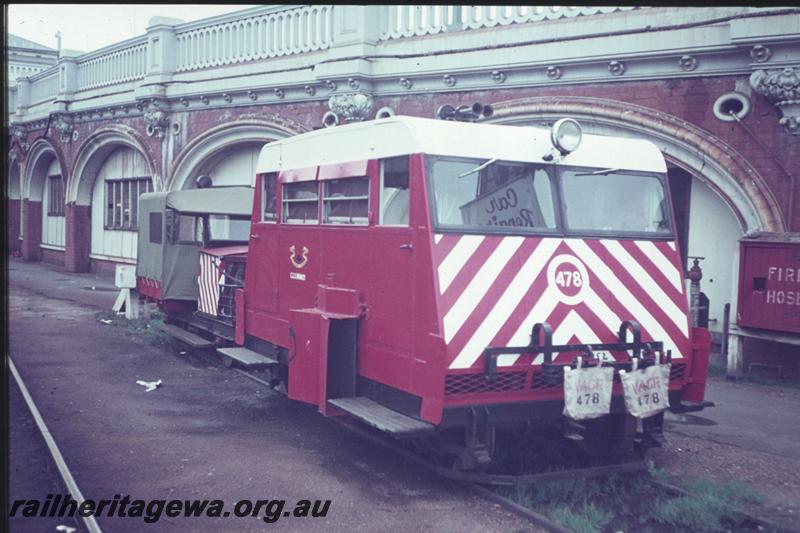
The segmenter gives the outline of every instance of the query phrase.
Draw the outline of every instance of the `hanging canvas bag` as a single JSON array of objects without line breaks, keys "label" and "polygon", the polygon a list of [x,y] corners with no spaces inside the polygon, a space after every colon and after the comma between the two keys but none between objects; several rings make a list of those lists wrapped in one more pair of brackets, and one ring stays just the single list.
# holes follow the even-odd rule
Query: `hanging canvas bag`
[{"label": "hanging canvas bag", "polygon": [[668,389],[671,364],[654,365],[642,370],[636,370],[637,359],[634,359],[634,368],[630,373],[620,369],[620,377],[622,382],[626,407],[629,413],[639,419],[650,417],[663,411],[669,407]]},{"label": "hanging canvas bag", "polygon": [[610,367],[593,367],[583,368],[579,357],[578,368],[564,367],[564,391],[565,405],[563,414],[574,420],[580,420],[597,418],[609,414],[612,391],[614,369]]}]

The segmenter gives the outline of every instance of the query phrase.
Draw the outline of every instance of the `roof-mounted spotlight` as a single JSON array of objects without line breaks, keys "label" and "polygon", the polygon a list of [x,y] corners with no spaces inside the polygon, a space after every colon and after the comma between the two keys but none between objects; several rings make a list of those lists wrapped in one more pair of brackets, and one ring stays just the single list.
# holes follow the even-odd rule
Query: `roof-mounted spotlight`
[{"label": "roof-mounted spotlight", "polygon": [[556,149],[558,149],[562,156],[566,155],[574,151],[579,147],[582,137],[582,130],[579,124],[576,120],[569,118],[564,118],[555,122],[551,128],[551,142]]}]

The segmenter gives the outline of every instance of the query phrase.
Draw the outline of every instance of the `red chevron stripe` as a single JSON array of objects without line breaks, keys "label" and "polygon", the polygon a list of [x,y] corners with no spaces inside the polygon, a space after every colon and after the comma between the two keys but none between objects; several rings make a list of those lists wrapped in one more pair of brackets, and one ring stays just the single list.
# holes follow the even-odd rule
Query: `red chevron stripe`
[{"label": "red chevron stripe", "polygon": [[456,245],[462,236],[463,235],[451,234],[443,234],[442,237],[437,244],[434,237],[433,246],[433,262],[438,266]]},{"label": "red chevron stripe", "polygon": [[[623,247],[634,259],[651,277],[656,284],[667,294],[677,307],[685,312],[687,305],[686,297],[682,291],[680,292],[676,289],[671,280],[666,277],[643,251],[633,241],[619,241]],[[676,275],[680,277],[679,271],[676,270]]]},{"label": "red chevron stripe", "polygon": [[[642,305],[645,309],[661,326],[679,348],[684,350],[680,342],[688,339],[673,322],[651,295],[646,292],[635,278],[613,254],[609,253],[602,244],[597,241],[587,241],[587,245],[599,256],[601,257],[617,278]],[[618,300],[610,290],[606,287],[610,296],[607,302],[613,299],[618,305],[618,309],[624,309],[631,318],[637,319],[632,311],[624,308],[623,304]],[[642,319],[638,320],[644,333],[645,328]],[[666,340],[664,339],[653,338],[652,334],[648,332],[651,340]],[[627,318],[618,312],[617,312],[623,321]]]},{"label": "red chevron stripe", "polygon": [[474,278],[478,271],[497,249],[502,241],[503,237],[486,237],[471,256],[470,256],[445,292],[440,298],[440,308],[445,315],[463,292]]},{"label": "red chevron stripe", "polygon": [[[531,284],[525,294],[504,325],[498,331],[493,340],[493,344],[498,346],[509,345],[514,335],[519,329],[527,318],[529,314],[547,288],[547,269],[543,268],[539,275]],[[553,254],[546,262],[549,262],[554,257],[567,251],[563,243],[558,246]],[[558,311],[558,307],[565,306],[559,302],[554,310],[554,314]],[[529,329],[533,327],[533,323],[526,325]],[[548,317],[546,321],[550,321],[552,317]]]},{"label": "red chevron stripe", "polygon": [[[563,241],[546,261],[546,265],[557,255],[564,254],[577,257],[586,268],[591,289],[620,320],[633,319],[641,324],[643,340],[672,341],[684,355],[689,352],[689,340],[672,321],[659,303],[646,290],[624,264],[630,258],[619,259],[598,240],[582,241],[608,268],[618,283],[626,288],[650,316],[666,333],[671,339],[655,338],[645,325],[642,317],[635,316],[577,253]],[[489,314],[494,309],[522,266],[544,239],[528,237],[503,266],[487,290],[467,313],[467,317],[448,345],[448,351],[451,361],[459,355]],[[439,308],[443,319],[486,262],[499,247],[504,237],[488,236],[479,246],[450,284],[446,293],[438,298]],[[486,345],[498,346],[509,345],[513,337],[548,287],[546,266],[528,285],[521,299],[505,321],[494,333],[493,340]],[[571,305],[559,301],[546,319],[555,333],[573,309],[602,342],[614,342],[617,338],[616,325],[606,324],[608,317],[600,317],[600,309],[593,309],[586,301]],[[633,241],[616,241],[649,276],[680,310],[686,313],[685,295],[679,292],[659,269]],[[460,236],[444,235],[434,251],[435,263],[438,267],[457,243]],[[656,242],[658,249],[674,266],[676,252],[663,242]],[[529,355],[518,359],[515,364],[533,361]],[[484,363],[480,358],[471,366],[478,367]],[[533,327],[532,323],[524,326]]]},{"label": "red chevron stripe", "polygon": [[[535,251],[542,239],[529,239],[524,242],[511,258],[499,274],[486,293],[471,312],[458,332],[451,341],[449,346],[452,357],[457,356],[489,313],[496,305],[524,263]],[[532,303],[526,294],[516,309],[530,309]],[[517,312],[513,312],[506,324],[516,319],[522,320],[524,316],[517,316]],[[536,280],[531,280],[532,284]]]},{"label": "red chevron stripe", "polygon": [[[680,331],[680,327],[676,326],[665,309],[670,304],[661,301],[662,295],[657,293],[652,294],[639,274],[634,272],[625,265],[629,259],[620,257],[606,250],[605,263],[613,272],[617,279],[642,305],[657,321],[665,326],[670,325]],[[682,318],[686,317],[682,297],[678,295],[677,300],[664,290],[666,298],[669,298],[673,305],[673,312],[676,310],[682,312]],[[651,276],[649,281],[656,285]],[[663,291],[663,286],[658,287]],[[679,335],[684,336],[683,331]]]}]

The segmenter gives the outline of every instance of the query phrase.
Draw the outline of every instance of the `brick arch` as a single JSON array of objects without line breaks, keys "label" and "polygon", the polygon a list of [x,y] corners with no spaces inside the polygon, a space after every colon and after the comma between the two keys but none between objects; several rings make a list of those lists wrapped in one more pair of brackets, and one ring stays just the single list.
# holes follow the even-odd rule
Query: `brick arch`
[{"label": "brick arch", "polygon": [[21,199],[22,188],[20,180],[21,172],[20,173],[21,162],[21,158],[17,155],[15,150],[11,150],[9,153],[7,173],[8,171],[8,187],[6,190],[6,197],[11,200],[17,200]]},{"label": "brick arch", "polygon": [[67,203],[85,206],[90,206],[95,177],[108,156],[115,150],[121,147],[128,147],[142,154],[147,164],[153,183],[154,190],[160,190],[161,177],[153,155],[143,137],[135,129],[122,125],[112,125],[97,130],[87,137],[77,150],[73,170],[67,183],[66,198]]},{"label": "brick arch", "polygon": [[670,114],[625,102],[606,99],[585,97],[533,97],[494,103],[494,114],[488,122],[511,124],[550,121],[567,116],[580,120],[593,133],[634,134],[652,141],[661,149],[667,159],[705,181],[730,207],[745,233],[755,231],[778,232],[786,231],[786,222],[776,198],[763,178],[746,158],[729,145],[709,132]]},{"label": "brick arch", "polygon": [[32,201],[42,202],[47,170],[54,158],[58,161],[63,178],[68,180],[69,174],[64,157],[59,148],[46,138],[37,139],[31,146],[24,162],[22,177],[22,198]]},{"label": "brick arch", "polygon": [[23,228],[22,257],[28,261],[35,261],[41,259],[42,221],[42,203],[47,171],[53,160],[58,161],[62,174],[66,179],[68,174],[63,155],[58,147],[46,138],[39,138],[32,143],[22,166],[22,188],[21,192],[22,212],[20,223]]},{"label": "brick arch", "polygon": [[262,144],[308,131],[304,126],[284,120],[272,121],[253,119],[244,119],[217,126],[206,131],[189,142],[178,155],[173,163],[169,178],[165,184],[164,190],[179,190],[185,188],[189,179],[194,176],[203,165],[217,155],[233,146],[258,142]]},{"label": "brick arch", "polygon": [[107,158],[114,150],[125,147],[130,148],[142,154],[146,162],[155,190],[159,188],[160,178],[154,158],[142,136],[135,129],[122,125],[112,125],[97,130],[87,137],[77,150],[72,171],[66,186],[66,234],[65,267],[71,272],[86,272],[90,269],[91,235],[92,222],[91,215],[91,206],[92,192],[97,175]]}]

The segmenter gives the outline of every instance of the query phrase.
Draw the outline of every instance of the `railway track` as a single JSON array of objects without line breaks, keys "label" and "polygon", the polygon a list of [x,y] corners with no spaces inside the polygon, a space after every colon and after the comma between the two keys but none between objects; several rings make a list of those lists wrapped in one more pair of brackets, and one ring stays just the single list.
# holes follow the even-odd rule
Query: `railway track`
[{"label": "railway track", "polygon": [[[572,531],[541,513],[520,504],[498,492],[499,487],[509,488],[530,486],[541,483],[578,478],[599,478],[617,475],[641,473],[643,480],[667,493],[679,497],[691,498],[697,496],[680,487],[644,474],[648,471],[647,463],[643,460],[635,460],[617,464],[569,469],[539,473],[515,475],[461,472],[438,464],[400,445],[397,441],[390,439],[375,429],[362,425],[355,421],[343,417],[332,419],[348,430],[437,475],[454,481],[480,496],[496,503],[510,511],[553,533],[571,533]],[[728,510],[730,516],[735,518],[740,526],[735,530],[774,533],[791,533],[793,530],[773,522],[767,517],[753,515],[746,510],[730,506]],[[273,389],[269,382],[250,372],[232,366],[230,369],[263,386]],[[218,359],[214,359],[207,354],[200,354],[210,364],[223,365]]]}]

